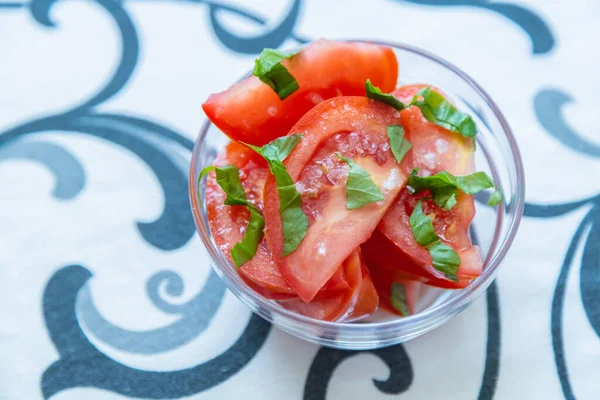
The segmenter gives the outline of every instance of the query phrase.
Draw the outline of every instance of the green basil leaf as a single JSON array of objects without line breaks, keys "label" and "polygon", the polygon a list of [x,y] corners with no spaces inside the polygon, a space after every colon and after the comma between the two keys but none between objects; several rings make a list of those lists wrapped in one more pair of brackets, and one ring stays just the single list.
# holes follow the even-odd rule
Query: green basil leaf
[{"label": "green basil leaf", "polygon": [[394,282],[391,286],[391,303],[394,308],[404,316],[408,316],[411,315],[410,311],[407,305],[406,293],[406,289],[404,284]]},{"label": "green basil leaf", "polygon": [[422,202],[420,199],[414,209],[409,219],[409,221],[413,235],[417,243],[422,247],[426,247],[440,240],[438,235],[435,233],[432,221],[428,216],[423,213]]},{"label": "green basil leaf", "polygon": [[269,48],[265,48],[255,61],[255,65],[252,73],[264,83],[271,87],[278,95],[281,100],[283,100],[299,88],[298,82],[281,63],[284,59],[292,57],[295,53],[288,53]]},{"label": "green basil leaf", "polygon": [[434,189],[432,193],[434,204],[443,209],[447,210],[451,210],[457,203],[457,199],[458,191],[454,188],[450,187],[448,188],[444,188]]},{"label": "green basil leaf", "polygon": [[496,191],[492,192],[488,200],[488,202],[487,204],[491,206],[494,206],[502,202],[503,200],[503,195],[501,191],[499,190],[494,190]]},{"label": "green basil leaf", "polygon": [[247,227],[241,242],[236,243],[231,250],[231,255],[237,267],[240,267],[253,258],[256,252],[264,231],[265,221],[263,216],[259,210],[249,202],[247,207],[250,212],[250,219]]},{"label": "green basil leaf", "polygon": [[199,180],[210,171],[216,171],[216,181],[226,194],[227,196],[224,202],[225,205],[247,205],[246,196],[244,189],[239,178],[239,172],[237,168],[231,164],[226,166],[220,167],[209,166],[204,169],[199,176]]},{"label": "green basil leaf", "polygon": [[432,258],[432,264],[437,270],[445,274],[447,278],[453,281],[458,282],[456,275],[461,261],[459,255],[450,247],[440,240],[428,246],[427,248]]},{"label": "green basil leaf", "polygon": [[366,84],[366,97],[382,102],[391,106],[400,111],[401,111],[409,106],[405,104],[391,94],[383,93],[380,88],[375,86],[371,83],[370,79],[367,79]]},{"label": "green basil leaf", "polygon": [[[466,137],[475,137],[477,130],[475,123],[469,115],[460,111],[449,102],[439,93],[426,86],[416,94],[410,104],[419,107],[423,115],[427,120],[453,132],[459,133]],[[423,96],[423,101],[418,98]]]},{"label": "green basil leaf", "polygon": [[351,167],[347,178],[346,185],[347,209],[356,209],[373,202],[381,201],[385,199],[383,195],[377,186],[372,180],[368,172],[362,168],[355,164],[353,160],[343,156],[339,152],[335,155],[340,159],[344,161]]},{"label": "green basil leaf", "polygon": [[417,243],[428,250],[432,259],[432,266],[442,273],[450,280],[457,281],[456,275],[461,261],[459,256],[455,251],[440,240],[439,236],[435,233],[432,220],[428,216],[423,213],[422,204],[422,200],[419,200],[410,217],[409,221],[414,238]]},{"label": "green basil leaf", "polygon": [[308,219],[302,209],[302,202],[300,194],[297,191],[295,185],[282,161],[286,158],[301,139],[302,135],[297,134],[276,139],[262,147],[247,145],[263,157],[268,162],[270,170],[276,181],[280,203],[280,210],[284,240],[284,245],[282,257],[289,255],[297,248],[306,235],[308,230]]},{"label": "green basil leaf", "polygon": [[449,210],[456,204],[456,198],[459,189],[468,194],[475,194],[485,189],[494,187],[494,183],[490,177],[484,172],[478,172],[464,176],[455,176],[445,171],[442,171],[434,175],[425,177],[420,177],[417,175],[418,169],[414,169],[411,174],[407,183],[414,191],[414,193],[418,193],[424,190],[429,190],[432,194],[434,203],[439,207]]},{"label": "green basil leaf", "polygon": [[275,139],[262,147],[253,146],[246,143],[244,143],[265,158],[267,161],[274,160],[284,161],[300,141],[303,136],[300,134],[292,134]]},{"label": "green basil leaf", "polygon": [[[227,195],[224,204],[233,206],[237,205],[246,206],[250,213],[250,219],[241,242],[235,244],[230,252],[235,264],[238,268],[253,258],[256,252],[263,235],[265,222],[262,214],[253,204],[247,201],[246,195],[239,177],[239,170],[234,166],[229,165],[222,167],[208,166],[202,170],[198,178],[198,191],[201,179],[208,173],[212,171],[216,172],[216,180],[219,185]],[[197,197],[201,198],[199,192]]]},{"label": "green basil leaf", "polygon": [[406,154],[412,147],[411,143],[407,140],[403,138],[405,133],[404,128],[400,125],[391,125],[387,127],[387,132],[390,143],[390,147],[393,154],[398,163],[400,163]]}]

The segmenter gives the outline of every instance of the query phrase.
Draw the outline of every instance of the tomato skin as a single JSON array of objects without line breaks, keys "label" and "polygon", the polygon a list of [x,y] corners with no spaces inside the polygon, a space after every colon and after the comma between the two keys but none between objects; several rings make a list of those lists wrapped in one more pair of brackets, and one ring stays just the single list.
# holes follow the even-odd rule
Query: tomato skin
[{"label": "tomato skin", "polygon": [[[443,241],[457,252],[461,258],[461,264],[457,273],[458,282],[453,282],[434,268],[428,251],[416,243],[408,220],[418,199],[430,195],[427,191],[415,196],[411,195],[404,189],[390,208],[378,226],[378,231],[364,247],[365,252],[369,265],[392,271],[400,269],[430,285],[447,288],[461,288],[467,286],[469,281],[481,274],[482,262],[478,248],[471,243],[468,230],[475,214],[474,197],[460,192],[457,198],[457,203],[451,211],[440,210],[429,200],[423,202],[424,212],[434,216],[434,229]],[[455,175],[466,175],[475,171],[473,152],[474,152],[473,140],[440,127],[424,119],[420,110],[416,107],[410,107],[401,112],[405,129],[413,147],[408,154],[414,167],[419,168],[421,174],[434,174],[444,170]],[[410,85],[398,89],[392,93],[403,101],[409,101],[424,85]]]},{"label": "tomato skin", "polygon": [[[411,168],[404,160],[399,166],[389,149],[389,140],[387,136],[387,126],[400,123],[400,114],[388,105],[361,97],[342,97],[325,101],[308,112],[294,127],[292,131],[303,135],[300,142],[284,162],[292,180],[296,183],[306,167],[329,139],[341,132],[345,134],[352,132],[367,138],[376,145],[387,146],[382,164],[369,165],[372,180],[383,182],[383,176],[389,178],[394,174],[394,185],[385,185],[384,201],[368,204],[355,210],[346,210],[345,184],[329,186],[329,191],[318,192],[324,200],[322,217],[309,222],[308,233],[296,250],[286,257],[281,257],[283,246],[283,233],[279,205],[279,197],[274,178],[269,176],[265,184],[265,233],[269,247],[282,274],[286,280],[305,302],[309,302],[340,265],[362,242],[366,241],[389,206],[405,183]],[[314,201],[303,196],[303,210]],[[319,254],[316,246],[322,246],[327,254]]]},{"label": "tomato skin", "polygon": [[378,308],[379,302],[379,298],[376,290],[363,259],[360,249],[356,249],[343,263],[340,269],[344,272],[346,279],[350,286],[346,290],[338,291],[334,296],[322,297],[320,293],[311,303],[306,303],[301,300],[282,302],[282,306],[303,315],[322,320],[331,321],[343,321],[347,322],[354,321],[367,316],[374,312]]},{"label": "tomato skin", "polygon": [[[215,173],[210,173],[207,178],[207,212],[211,231],[217,244],[232,262],[229,251],[233,245],[241,240],[244,235],[239,229],[246,226],[250,215],[244,206],[227,206],[223,204],[225,195],[216,182]],[[240,275],[245,282],[257,292],[266,298],[281,301],[298,299],[296,292],[292,289],[282,276],[277,267],[264,238],[258,248],[254,257],[238,269]],[[234,165],[240,170],[240,180],[249,198],[254,199],[254,204],[262,211],[262,193],[267,172],[267,165],[265,160],[255,152],[247,147],[236,142],[232,142],[216,157],[215,166]],[[340,291],[346,290],[350,287],[342,267],[338,268],[336,272],[324,286],[318,296],[321,299],[333,296]]]},{"label": "tomato skin", "polygon": [[251,76],[220,93],[212,94],[202,106],[209,119],[231,139],[261,146],[276,138],[287,134],[292,126],[308,111],[321,101],[338,96],[365,95],[365,84],[367,77],[385,92],[394,89],[398,73],[398,65],[393,49],[372,44],[344,42],[336,42],[320,39],[305,48],[295,56],[282,62],[299,83],[299,89],[282,101],[274,91],[255,76]]},{"label": "tomato skin", "polygon": [[391,288],[393,283],[404,284],[406,299],[406,303],[411,315],[415,314],[417,301],[421,290],[424,284],[417,280],[410,279],[403,271],[391,271],[375,268],[368,263],[369,270],[379,297],[379,306],[387,311],[399,315],[403,316],[392,304],[391,297]]},{"label": "tomato skin", "polygon": [[[450,289],[458,289],[466,287],[469,283],[469,279],[459,279],[459,283],[449,280],[429,264],[423,264],[412,258],[399,246],[392,240],[385,235],[378,228],[372,235],[361,247],[370,272],[374,276],[384,274],[398,281],[419,281],[432,286],[440,287]],[[383,297],[378,286],[379,297]]]}]

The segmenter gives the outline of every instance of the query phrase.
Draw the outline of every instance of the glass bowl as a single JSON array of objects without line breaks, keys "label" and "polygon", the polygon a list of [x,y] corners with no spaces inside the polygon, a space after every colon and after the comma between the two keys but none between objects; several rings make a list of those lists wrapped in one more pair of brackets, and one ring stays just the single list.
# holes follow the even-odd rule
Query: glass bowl
[{"label": "glass bowl", "polygon": [[[208,120],[203,124],[193,150],[189,184],[193,217],[200,236],[212,258],[212,266],[231,291],[253,311],[279,328],[302,339],[333,348],[360,350],[379,348],[403,342],[421,335],[441,325],[467,308],[485,291],[495,278],[499,267],[513,242],[523,212],[525,187],[522,161],[515,139],[507,122],[494,102],[479,85],[457,67],[432,54],[414,47],[402,44],[368,41],[393,48],[401,67],[399,84],[426,83],[439,87],[459,108],[470,113],[478,127],[476,159],[477,170],[483,170],[492,176],[506,198],[500,206],[493,208],[486,205],[484,195],[476,198],[476,213],[471,232],[473,241],[480,246],[484,260],[483,273],[466,288],[461,290],[446,290],[429,287],[423,290],[414,315],[402,318],[380,311],[365,320],[351,323],[326,322],[303,316],[283,308],[275,301],[267,300],[247,286],[239,276],[235,267],[217,247],[210,232],[204,201],[200,204],[197,197],[197,178],[201,170],[212,163],[216,155],[230,140]],[[200,198],[205,199],[204,180],[200,184]]]}]

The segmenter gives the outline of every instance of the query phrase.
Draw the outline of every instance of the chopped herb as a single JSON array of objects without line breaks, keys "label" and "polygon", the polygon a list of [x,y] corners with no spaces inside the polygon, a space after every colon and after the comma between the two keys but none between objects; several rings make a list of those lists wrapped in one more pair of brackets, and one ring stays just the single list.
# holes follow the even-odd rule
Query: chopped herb
[{"label": "chopped herb", "polygon": [[[475,137],[477,130],[475,123],[469,115],[460,111],[444,98],[444,96],[428,87],[425,87],[416,94],[410,104],[418,107],[421,111],[424,117],[429,121],[453,132],[457,132],[466,137]],[[423,100],[419,99],[421,96]]]},{"label": "chopped herb", "polygon": [[301,139],[301,135],[297,134],[278,138],[262,147],[247,145],[263,157],[268,162],[270,170],[275,178],[279,195],[280,203],[280,210],[284,240],[284,245],[282,257],[289,255],[297,248],[306,235],[308,230],[308,219],[302,209],[302,202],[300,194],[297,191],[295,185],[282,161],[288,156]]},{"label": "chopped herb", "polygon": [[458,281],[456,274],[460,265],[460,257],[454,250],[440,240],[439,236],[435,233],[432,221],[428,216],[423,213],[422,204],[422,200],[419,200],[414,209],[409,221],[414,238],[417,243],[428,250],[432,259],[432,264],[434,268],[443,273],[449,280]]},{"label": "chopped herb", "polygon": [[493,192],[492,192],[488,200],[488,202],[487,204],[491,206],[494,206],[502,202],[503,200],[503,195],[501,191],[497,189]]},{"label": "chopped herb", "polygon": [[246,206],[250,214],[250,219],[241,242],[236,243],[232,248],[230,253],[235,264],[238,268],[253,258],[256,252],[263,235],[265,222],[262,214],[254,205],[247,200],[245,192],[239,178],[239,170],[231,165],[222,167],[208,166],[202,170],[198,178],[198,189],[199,191],[201,179],[208,173],[212,171],[216,171],[216,180],[227,196],[224,202],[225,205],[240,206]]},{"label": "chopped herb", "polygon": [[404,284],[394,282],[391,286],[391,303],[394,308],[403,316],[407,316],[411,315],[410,311],[407,305],[406,293],[406,289]]},{"label": "chopped herb", "polygon": [[346,200],[347,209],[356,209],[373,202],[381,201],[385,199],[383,195],[377,186],[372,180],[368,172],[362,168],[355,164],[353,160],[343,156],[339,153],[335,153],[337,157],[347,163],[350,167],[350,169],[346,183],[346,192],[347,202]]},{"label": "chopped herb", "polygon": [[382,102],[391,106],[395,108],[396,110],[400,111],[410,106],[403,103],[391,94],[383,93],[380,88],[375,86],[371,83],[370,79],[367,79],[366,84],[366,97]]},{"label": "chopped herb", "polygon": [[400,125],[391,125],[387,127],[387,132],[390,143],[391,150],[397,162],[400,163],[406,154],[412,147],[411,143],[406,139],[404,137],[405,133],[404,128]]},{"label": "chopped herb", "polygon": [[411,174],[408,180],[408,186],[410,186],[414,193],[418,193],[424,190],[429,190],[432,194],[434,203],[439,207],[448,210],[452,209],[456,203],[456,198],[459,189],[468,194],[475,194],[485,189],[494,187],[494,183],[490,177],[484,172],[478,172],[464,176],[455,176],[445,171],[442,171],[434,175],[420,178],[417,174],[419,169],[414,169]]},{"label": "chopped herb", "polygon": [[292,57],[295,53],[288,53],[266,47],[255,61],[255,65],[252,73],[264,83],[271,87],[278,95],[281,100],[283,100],[299,88],[298,82],[291,74],[281,63],[284,59]]},{"label": "chopped herb", "polygon": [[474,137],[477,133],[477,128],[471,116],[460,111],[440,94],[429,87],[422,88],[413,98],[409,104],[404,103],[391,94],[384,93],[377,87],[373,86],[369,79],[366,80],[366,94],[368,98],[380,101],[393,107],[397,110],[401,111],[410,106],[415,106],[419,108],[426,119],[431,122],[453,132],[459,133],[466,137]]}]

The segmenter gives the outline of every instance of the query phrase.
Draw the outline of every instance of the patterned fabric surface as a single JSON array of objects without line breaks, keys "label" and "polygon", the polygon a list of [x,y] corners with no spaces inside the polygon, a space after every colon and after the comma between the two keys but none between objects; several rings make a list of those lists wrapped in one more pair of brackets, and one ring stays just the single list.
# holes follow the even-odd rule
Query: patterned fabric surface
[{"label": "patterned fabric surface", "polygon": [[[593,0],[555,1],[421,0],[321,1],[315,0],[243,1],[189,0],[0,0],[0,337],[0,399],[280,399],[598,399],[600,391],[600,183],[600,119],[592,98],[600,91],[599,66],[600,3]],[[200,105],[209,93],[220,90],[247,71],[262,47],[290,46],[319,38],[372,38],[405,42],[427,49],[460,66],[489,91],[511,123],[523,153],[528,187],[524,222],[495,284],[475,305],[443,327],[408,343],[376,351],[347,352],[321,348],[286,335],[254,315],[229,292],[211,270],[209,258],[196,234],[187,197],[187,173],[192,145],[203,118]]]}]

